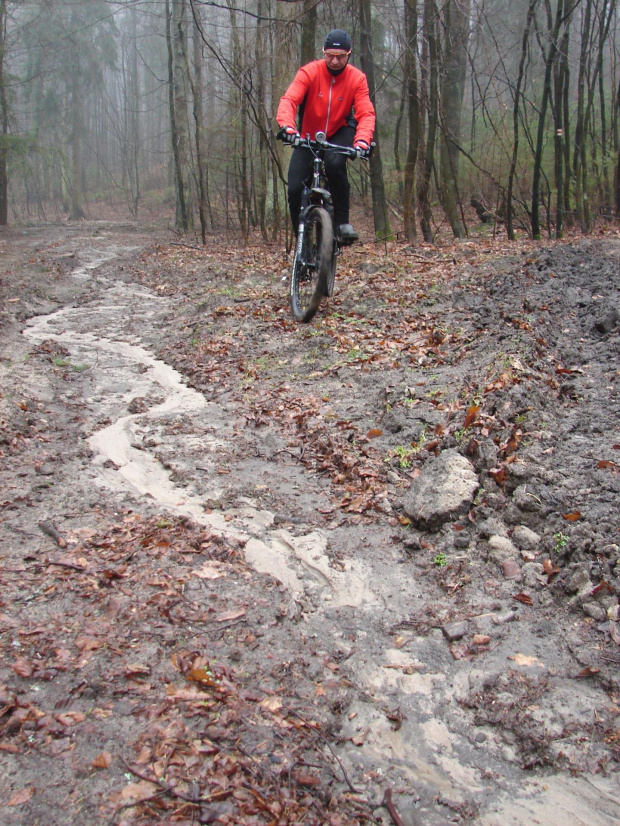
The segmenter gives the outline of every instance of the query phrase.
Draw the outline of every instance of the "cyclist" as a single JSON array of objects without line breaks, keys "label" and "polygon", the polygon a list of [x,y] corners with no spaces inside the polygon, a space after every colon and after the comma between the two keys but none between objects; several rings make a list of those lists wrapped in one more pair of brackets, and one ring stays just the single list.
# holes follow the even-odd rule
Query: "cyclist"
[{"label": "cyclist", "polygon": [[[288,173],[288,199],[293,228],[297,232],[303,186],[311,178],[313,157],[309,150],[298,145],[302,135],[315,140],[316,132],[324,132],[330,143],[356,148],[360,157],[368,157],[375,126],[375,110],[370,100],[367,80],[364,73],[349,63],[352,47],[351,37],[343,30],[331,30],[326,37],[323,49],[324,58],[302,66],[279,102],[276,117],[279,126],[285,129],[285,140],[296,147],[292,153]],[[324,161],[334,207],[335,222],[343,241],[350,244],[359,237],[349,220],[350,189],[345,156],[326,151]],[[295,123],[298,115],[300,121],[301,135]]]}]

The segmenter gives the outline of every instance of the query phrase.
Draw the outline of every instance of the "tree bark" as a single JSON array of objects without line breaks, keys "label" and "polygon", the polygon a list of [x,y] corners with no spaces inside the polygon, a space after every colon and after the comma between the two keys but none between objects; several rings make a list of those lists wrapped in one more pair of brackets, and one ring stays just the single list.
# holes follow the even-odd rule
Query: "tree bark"
[{"label": "tree bark", "polygon": [[9,107],[6,87],[5,66],[6,33],[7,17],[6,0],[0,0],[0,123],[1,127],[0,146],[0,225],[5,226],[8,222],[8,169],[7,164],[8,148],[7,144],[9,127]]},{"label": "tree bark", "polygon": [[184,0],[166,0],[166,34],[168,53],[169,101],[171,136],[174,165],[174,171],[176,198],[175,225],[183,231],[188,231],[191,222],[188,186],[185,178],[187,147],[184,124],[186,113],[186,102],[183,86],[184,81],[183,70],[184,59],[182,42],[184,15]]},{"label": "tree bark", "polygon": [[[391,236],[391,229],[388,216],[383,177],[380,143],[378,132],[375,136],[376,145],[370,159],[370,174],[375,234],[377,238],[383,240]],[[371,29],[371,5],[370,0],[359,0],[361,52],[361,66],[367,78],[371,99],[374,103],[376,90],[375,81]]]},{"label": "tree bark", "polygon": [[316,58],[315,48],[317,23],[317,4],[316,0],[303,0],[302,28],[301,41],[301,65],[305,65]]},{"label": "tree bark", "polygon": [[519,137],[520,102],[522,85],[525,72],[525,63],[527,56],[527,46],[533,17],[538,0],[531,0],[528,10],[523,34],[518,74],[514,93],[513,112],[513,150],[508,182],[506,202],[506,225],[507,235],[510,240],[515,240],[515,236],[513,220],[513,191],[518,157]]},{"label": "tree bark", "polygon": [[471,0],[446,0],[444,16],[445,33],[443,45],[441,94],[442,112],[442,138],[440,146],[440,175],[443,206],[455,237],[460,238],[465,237],[466,231],[461,208],[459,190],[459,147],[461,143],[462,104],[465,87],[470,8]]},{"label": "tree bark", "polygon": [[207,199],[205,172],[205,160],[203,156],[203,96],[204,92],[202,70],[202,42],[198,22],[199,8],[195,8],[192,0],[193,18],[193,66],[194,78],[192,88],[195,129],[196,163],[198,176],[198,209],[201,232],[201,241],[205,246],[207,238],[207,221],[206,217]]},{"label": "tree bark", "polygon": [[417,236],[415,207],[416,199],[415,190],[416,172],[420,134],[420,112],[417,67],[417,43],[418,17],[417,0],[405,0],[405,21],[406,43],[404,82],[406,88],[408,123],[408,145],[405,165],[404,184],[404,226],[405,234],[408,240],[414,240]]},{"label": "tree bark", "polygon": [[424,0],[424,35],[426,46],[428,50],[428,130],[424,150],[424,167],[418,188],[418,200],[420,208],[420,223],[424,240],[428,243],[432,243],[433,239],[432,222],[432,212],[430,198],[431,182],[433,178],[435,163],[435,148],[438,123],[438,102],[439,88],[438,69],[439,65],[438,44],[438,12],[435,0]]}]

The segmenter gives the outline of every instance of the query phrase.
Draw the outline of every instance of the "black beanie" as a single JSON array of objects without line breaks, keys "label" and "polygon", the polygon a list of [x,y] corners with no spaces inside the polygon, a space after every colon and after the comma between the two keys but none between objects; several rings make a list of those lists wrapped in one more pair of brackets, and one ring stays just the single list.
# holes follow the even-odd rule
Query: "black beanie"
[{"label": "black beanie", "polygon": [[352,45],[351,37],[343,30],[331,30],[326,37],[324,45],[324,50],[331,49],[341,49],[347,51],[351,51]]}]

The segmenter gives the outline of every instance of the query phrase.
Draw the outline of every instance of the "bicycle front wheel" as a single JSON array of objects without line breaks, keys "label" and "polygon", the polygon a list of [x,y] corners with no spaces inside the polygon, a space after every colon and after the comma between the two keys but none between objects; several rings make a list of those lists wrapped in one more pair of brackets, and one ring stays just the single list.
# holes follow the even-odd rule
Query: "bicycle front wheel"
[{"label": "bicycle front wheel", "polygon": [[290,301],[293,314],[297,321],[309,322],[316,314],[323,296],[327,294],[329,277],[332,265],[333,249],[333,233],[331,220],[327,211],[321,207],[313,207],[308,211],[302,234],[298,241],[291,274],[290,291]]}]

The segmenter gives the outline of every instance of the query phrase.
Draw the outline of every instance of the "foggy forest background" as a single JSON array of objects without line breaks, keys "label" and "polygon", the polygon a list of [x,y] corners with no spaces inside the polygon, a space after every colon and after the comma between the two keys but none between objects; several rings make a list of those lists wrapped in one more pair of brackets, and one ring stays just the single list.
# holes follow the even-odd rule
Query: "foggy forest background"
[{"label": "foggy forest background", "polygon": [[431,242],[440,230],[464,238],[472,225],[485,221],[507,236],[560,237],[571,227],[586,232],[617,219],[620,210],[619,137],[618,131],[620,27],[615,0],[216,0],[126,0],[0,0],[0,223],[100,216],[104,210],[136,219],[164,213],[181,230],[196,230],[204,241],[214,232],[261,233],[266,240],[279,237],[287,224],[285,184],[289,150],[275,140],[277,102],[301,64],[319,57],[326,32],[335,27],[350,31],[354,44],[352,62],[366,72],[379,119],[371,163],[350,166],[354,195],[372,214],[377,237],[402,236]]}]

